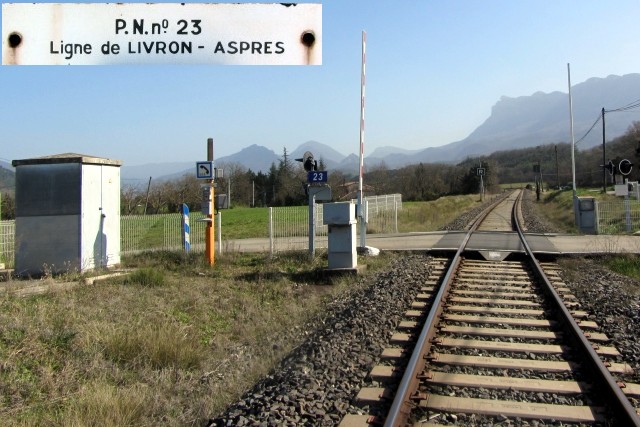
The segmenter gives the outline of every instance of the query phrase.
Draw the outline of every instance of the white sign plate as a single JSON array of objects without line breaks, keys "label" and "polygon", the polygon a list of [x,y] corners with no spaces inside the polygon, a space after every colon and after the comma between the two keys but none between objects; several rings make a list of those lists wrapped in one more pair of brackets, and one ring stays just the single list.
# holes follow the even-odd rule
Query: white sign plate
[{"label": "white sign plate", "polygon": [[196,175],[197,179],[214,179],[214,167],[212,161],[200,161],[196,163]]},{"label": "white sign plate", "polygon": [[226,65],[322,65],[322,4],[314,4],[133,3],[2,3],[2,65],[99,65],[122,64],[203,64]]}]

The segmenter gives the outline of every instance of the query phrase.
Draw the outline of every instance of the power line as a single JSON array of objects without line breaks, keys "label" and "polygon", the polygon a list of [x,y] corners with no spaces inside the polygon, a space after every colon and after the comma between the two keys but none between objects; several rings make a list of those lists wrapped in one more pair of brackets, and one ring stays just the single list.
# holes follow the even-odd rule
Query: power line
[{"label": "power line", "polygon": [[632,102],[622,107],[616,108],[618,109],[609,110],[605,110],[605,113],[626,111],[634,109],[640,107],[640,99],[637,100]]},{"label": "power line", "polygon": [[[637,109],[640,105],[640,99],[628,103],[624,106],[615,109],[609,110],[604,110],[605,113],[622,112]],[[589,134],[602,119],[602,115],[600,113],[597,118],[589,129],[579,140],[575,142],[575,146],[576,145],[586,138]]]},{"label": "power line", "polygon": [[577,145],[588,136],[588,135],[595,127],[600,121],[602,119],[602,115],[601,117],[600,113],[595,121],[586,133],[578,140],[573,144],[576,145]]}]

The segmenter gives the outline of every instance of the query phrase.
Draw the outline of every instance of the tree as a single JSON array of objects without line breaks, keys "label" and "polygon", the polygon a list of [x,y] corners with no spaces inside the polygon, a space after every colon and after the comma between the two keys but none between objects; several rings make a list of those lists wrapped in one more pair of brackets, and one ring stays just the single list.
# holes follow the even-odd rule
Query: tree
[{"label": "tree", "polygon": [[0,208],[1,214],[1,220],[11,220],[15,219],[15,200],[11,194],[7,192],[1,194],[1,204]]},{"label": "tree", "polygon": [[306,173],[301,165],[296,168],[294,168],[285,148],[283,154],[283,158],[279,163],[277,170],[273,165],[269,173],[275,175],[275,190],[275,194],[271,204],[278,206],[287,206],[304,204],[306,199],[303,189],[306,182]]},{"label": "tree", "polygon": [[138,208],[140,204],[144,202],[144,195],[136,187],[128,185],[129,186],[124,186],[121,190],[121,215],[132,215],[137,213],[141,213]]}]

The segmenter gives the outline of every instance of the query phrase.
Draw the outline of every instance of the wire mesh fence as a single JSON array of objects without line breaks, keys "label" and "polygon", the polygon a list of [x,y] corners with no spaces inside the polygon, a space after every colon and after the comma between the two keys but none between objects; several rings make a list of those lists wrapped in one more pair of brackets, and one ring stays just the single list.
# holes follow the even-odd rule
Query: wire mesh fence
[{"label": "wire mesh fence", "polygon": [[[120,254],[125,255],[148,250],[178,250],[183,247],[182,238],[182,223],[180,214],[145,215],[130,215],[121,217],[121,237]],[[309,206],[299,206],[297,207],[279,207],[270,209],[270,246],[272,251],[302,250],[309,248]],[[390,233],[397,232],[397,213],[402,207],[401,194],[367,197],[368,214],[367,233]],[[0,221],[0,263],[4,263],[6,268],[13,268],[15,251],[15,221]],[[190,213],[190,242],[192,248],[204,248],[206,222],[202,221],[204,215],[198,211]],[[315,248],[327,248],[328,227],[323,224],[323,204],[315,204]]]},{"label": "wire mesh fence", "polygon": [[[301,250],[309,248],[309,206],[297,206],[295,207],[280,207],[270,208],[269,213],[269,231],[271,252],[277,252],[295,250]],[[326,248],[328,227],[323,224],[323,205],[316,203],[314,212],[315,222],[315,244],[316,248]]]},{"label": "wire mesh fence", "polygon": [[[163,214],[161,215],[133,215],[121,217],[121,254],[128,254],[148,250],[175,250],[183,247],[182,236],[182,214]],[[192,246],[204,244],[204,230],[207,222],[199,221],[205,217],[199,212],[194,212],[190,215],[190,242]]]},{"label": "wire mesh fence", "polygon": [[[299,207],[277,207],[271,209],[270,246],[272,252],[292,250],[300,250],[309,248],[309,206]],[[397,232],[397,216],[398,210],[402,209],[402,198],[401,194],[364,197],[368,213],[367,233],[392,233]],[[328,248],[328,228],[323,223],[323,213],[324,209],[322,204],[315,204],[315,248]],[[356,232],[360,233],[359,224]],[[351,203],[356,203],[356,200],[351,200]]]},{"label": "wire mesh fence", "polygon": [[5,221],[0,221],[0,264],[4,264],[6,268],[13,268],[14,264],[15,246],[15,220],[7,220]]},{"label": "wire mesh fence", "polygon": [[640,201],[634,200],[618,200],[614,201],[596,201],[596,210],[597,234],[619,234],[632,233],[640,230]]}]

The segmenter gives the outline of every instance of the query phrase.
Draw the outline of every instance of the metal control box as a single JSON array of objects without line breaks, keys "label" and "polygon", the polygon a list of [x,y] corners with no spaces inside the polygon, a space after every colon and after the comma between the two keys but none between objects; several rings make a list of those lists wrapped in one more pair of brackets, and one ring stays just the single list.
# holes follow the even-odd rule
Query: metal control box
[{"label": "metal control box", "polygon": [[347,225],[356,223],[355,210],[355,204],[348,202],[342,202],[338,203],[325,203],[323,206],[323,224],[328,225]]},{"label": "metal control box", "polygon": [[348,202],[342,203],[325,203],[323,206],[323,223],[328,225],[328,269],[348,269],[357,267],[356,234],[356,230],[355,205]]},{"label": "metal control box", "polygon": [[594,197],[578,197],[577,203],[578,211],[578,222],[579,228],[582,233],[589,234],[597,234],[596,225],[596,202]]}]

